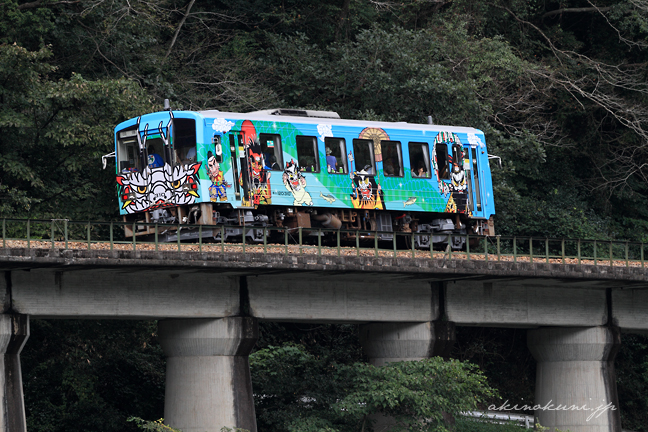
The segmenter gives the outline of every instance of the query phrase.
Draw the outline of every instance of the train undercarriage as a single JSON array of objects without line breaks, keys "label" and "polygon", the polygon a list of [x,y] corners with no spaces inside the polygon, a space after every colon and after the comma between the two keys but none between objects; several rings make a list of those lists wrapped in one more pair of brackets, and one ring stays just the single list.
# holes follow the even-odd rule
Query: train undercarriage
[{"label": "train undercarriage", "polygon": [[339,237],[340,244],[355,244],[359,242],[394,242],[394,233],[397,233],[398,247],[412,248],[429,249],[431,244],[434,249],[440,250],[447,249],[449,241],[452,250],[460,250],[465,248],[466,235],[494,235],[493,220],[469,220],[461,214],[433,214],[420,212],[330,208],[287,206],[262,206],[258,208],[236,209],[227,204],[198,203],[193,205],[162,208],[123,216],[124,222],[134,223],[125,226],[125,238],[132,238],[134,227],[136,237],[143,241],[177,242],[179,237],[182,242],[198,241],[202,236],[202,242],[241,242],[244,234],[246,243],[283,243],[287,237],[296,242],[311,243],[322,242],[337,243]]}]

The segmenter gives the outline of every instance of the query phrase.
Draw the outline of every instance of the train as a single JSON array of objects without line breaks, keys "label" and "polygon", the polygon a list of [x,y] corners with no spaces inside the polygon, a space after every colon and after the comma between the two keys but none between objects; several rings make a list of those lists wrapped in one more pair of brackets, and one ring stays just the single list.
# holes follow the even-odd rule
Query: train
[{"label": "train", "polygon": [[[273,109],[243,113],[223,112],[216,110],[194,111],[173,111],[165,104],[165,110],[139,116],[120,123],[114,130],[116,174],[120,214],[125,222],[142,222],[125,228],[126,237],[156,238],[160,241],[190,241],[199,239],[219,241],[241,239],[254,243],[269,241],[268,236],[301,228],[304,235],[330,237],[337,230],[341,231],[343,240],[368,239],[391,241],[395,232],[414,233],[414,247],[424,249],[432,244],[461,249],[466,241],[460,234],[494,235],[495,206],[489,157],[483,132],[475,128],[409,123],[341,119],[336,112],[295,109]],[[159,228],[154,224],[175,224],[177,228]]]}]

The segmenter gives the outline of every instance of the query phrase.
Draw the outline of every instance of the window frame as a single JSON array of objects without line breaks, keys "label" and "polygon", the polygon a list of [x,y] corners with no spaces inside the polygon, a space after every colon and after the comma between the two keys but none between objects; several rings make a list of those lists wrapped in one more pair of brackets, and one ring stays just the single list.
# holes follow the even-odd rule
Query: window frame
[{"label": "window frame", "polygon": [[385,171],[385,160],[383,156],[383,162],[382,160],[383,166],[382,172],[385,177],[396,177],[400,178],[404,177],[404,171],[402,149],[402,145],[400,141],[390,140],[381,140],[381,150],[384,157],[386,144],[389,145],[393,144],[396,149],[396,155],[398,159],[398,174],[387,174]]},{"label": "window frame", "polygon": [[[334,171],[328,172],[328,174],[338,175],[343,174],[348,174],[348,164],[346,143],[346,139],[341,137],[325,137],[325,150],[327,147],[340,149],[340,151],[342,162],[339,161],[337,155],[336,157],[338,167],[342,167],[344,172]],[[336,145],[329,144],[335,139]]]},{"label": "window frame", "polygon": [[[425,142],[411,141],[408,144],[408,148],[410,163],[410,172],[412,179],[421,180],[428,180],[432,178],[431,167],[431,162],[430,154],[429,143]],[[426,170],[426,176],[418,176],[414,175],[414,170],[416,169],[413,165],[413,161],[412,157],[413,155],[412,148],[417,147],[421,149],[421,151]]]},{"label": "window frame", "polygon": [[267,145],[268,137],[275,137],[278,139],[271,139],[274,143],[273,154],[275,158],[275,162],[278,166],[278,168],[272,168],[268,170],[275,171],[284,171],[284,166],[281,134],[264,133],[260,133],[258,136],[261,149],[264,159],[264,164],[267,166],[271,166],[266,164],[265,158],[266,152],[271,149]]},{"label": "window frame", "polygon": [[371,171],[366,174],[370,176],[375,176],[377,171],[374,151],[374,144],[373,140],[369,139],[354,138],[352,142],[353,150],[355,172],[360,172],[364,167],[364,166],[359,170],[357,165],[358,161],[356,154],[356,144],[365,144],[368,146]]},{"label": "window frame", "polygon": [[[320,173],[320,162],[319,158],[317,137],[314,136],[298,135],[295,138],[295,143],[298,162],[299,167],[303,173]],[[300,142],[299,144],[300,139],[307,140],[312,142],[312,154],[302,155],[303,156],[313,157],[314,168],[313,171],[306,171],[300,160]]]}]

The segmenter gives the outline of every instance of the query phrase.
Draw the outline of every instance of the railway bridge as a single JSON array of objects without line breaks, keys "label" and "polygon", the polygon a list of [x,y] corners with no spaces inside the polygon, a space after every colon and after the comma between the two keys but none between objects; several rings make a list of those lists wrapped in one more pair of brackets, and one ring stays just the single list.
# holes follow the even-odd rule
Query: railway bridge
[{"label": "railway bridge", "polygon": [[200,250],[193,251],[80,249],[54,244],[41,248],[5,245],[0,250],[0,292],[3,313],[0,317],[0,395],[3,401],[0,416],[1,431],[26,431],[19,356],[29,336],[29,318],[121,319],[159,319],[159,337],[167,359],[165,417],[170,424],[187,432],[219,431],[223,425],[257,431],[247,357],[258,337],[258,320],[334,323],[356,323],[361,325],[361,342],[374,365],[401,360],[414,360],[447,353],[453,343],[455,326],[486,326],[528,328],[528,346],[537,361],[536,403],[545,407],[552,403],[594,409],[608,406],[592,416],[593,411],[540,409],[535,413],[542,425],[577,432],[621,431],[613,361],[620,343],[620,332],[648,332],[648,268],[642,265],[596,265],[590,262],[575,263],[530,260],[458,259],[442,254],[438,256],[355,254],[290,252],[254,251]]}]

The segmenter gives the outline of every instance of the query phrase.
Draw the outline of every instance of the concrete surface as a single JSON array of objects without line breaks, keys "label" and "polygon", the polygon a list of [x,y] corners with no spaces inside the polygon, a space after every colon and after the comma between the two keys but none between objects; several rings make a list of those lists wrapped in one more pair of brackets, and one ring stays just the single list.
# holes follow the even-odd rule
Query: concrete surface
[{"label": "concrete surface", "polygon": [[283,274],[278,275],[251,276],[247,278],[247,287],[249,294],[250,314],[260,319],[278,321],[356,322],[385,321],[394,322],[431,321],[438,318],[438,291],[427,281],[405,279],[383,274],[380,283],[357,274],[336,275],[332,274]]},{"label": "concrete surface", "polygon": [[20,359],[20,354],[30,334],[29,323],[29,317],[24,315],[12,315],[2,314],[0,318],[0,431],[15,432],[26,432],[27,428],[23,392]]},{"label": "concrete surface", "polygon": [[447,283],[445,308],[448,320],[460,325],[504,326],[515,327],[559,326],[596,326],[606,324],[608,319],[606,292],[598,283],[589,283],[544,279],[500,280],[476,281],[466,280]]},{"label": "concrete surface", "polygon": [[223,427],[247,429],[251,432],[257,432],[248,356],[258,338],[258,322],[252,318],[233,317],[220,319],[206,319],[164,320],[159,322],[159,339],[167,359],[164,418],[166,423],[185,432],[219,432]]},{"label": "concrete surface", "polygon": [[[621,426],[615,376],[613,363],[620,344],[620,334],[617,328],[596,327],[584,328],[560,328],[554,327],[529,330],[527,334],[528,347],[538,362],[537,367],[535,404],[548,408],[536,410],[535,415],[542,426],[549,427],[551,432],[555,429],[574,432],[617,432],[621,430]],[[564,405],[564,409],[557,409],[558,405]]]}]

